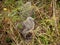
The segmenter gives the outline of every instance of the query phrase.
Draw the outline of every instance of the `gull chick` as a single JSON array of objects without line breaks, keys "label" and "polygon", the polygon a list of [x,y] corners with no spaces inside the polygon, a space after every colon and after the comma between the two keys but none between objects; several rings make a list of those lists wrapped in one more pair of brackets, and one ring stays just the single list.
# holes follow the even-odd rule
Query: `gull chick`
[{"label": "gull chick", "polygon": [[34,24],[34,19],[31,17],[27,17],[27,18],[24,22],[23,20],[22,26],[23,24],[24,28],[21,33],[22,33],[22,34],[26,39],[26,35],[31,31],[33,31],[35,23]]}]

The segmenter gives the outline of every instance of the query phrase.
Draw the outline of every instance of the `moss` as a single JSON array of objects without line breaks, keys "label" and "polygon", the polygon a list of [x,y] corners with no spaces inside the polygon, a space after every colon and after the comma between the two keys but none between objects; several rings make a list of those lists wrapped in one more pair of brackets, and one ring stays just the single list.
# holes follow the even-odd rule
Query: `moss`
[{"label": "moss", "polygon": [[22,24],[18,24],[17,28],[18,27],[20,29],[24,28],[23,27]]},{"label": "moss", "polygon": [[12,43],[12,40],[11,39],[7,37],[5,40],[7,43]]}]

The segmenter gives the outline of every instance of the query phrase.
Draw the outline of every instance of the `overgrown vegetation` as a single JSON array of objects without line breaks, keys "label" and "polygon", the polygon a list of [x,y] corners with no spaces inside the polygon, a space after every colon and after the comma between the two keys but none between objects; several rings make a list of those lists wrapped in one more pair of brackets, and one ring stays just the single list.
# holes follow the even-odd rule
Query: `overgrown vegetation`
[{"label": "overgrown vegetation", "polygon": [[[54,1],[56,0],[0,0],[0,45],[60,45],[60,0]],[[33,38],[29,40],[25,40],[21,34],[20,33],[20,29],[21,31],[23,27],[22,27],[21,23],[25,20],[27,20],[25,19],[29,16],[31,15],[31,17],[33,17],[35,21],[35,28],[32,32],[32,36]],[[27,2],[31,2],[31,4],[26,5]]]}]

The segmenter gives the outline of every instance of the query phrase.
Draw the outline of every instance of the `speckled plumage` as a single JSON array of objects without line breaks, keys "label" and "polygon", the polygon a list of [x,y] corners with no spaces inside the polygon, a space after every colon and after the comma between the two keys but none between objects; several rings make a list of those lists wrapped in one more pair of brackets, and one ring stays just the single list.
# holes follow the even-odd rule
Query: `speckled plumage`
[{"label": "speckled plumage", "polygon": [[26,35],[31,31],[33,31],[35,23],[34,24],[34,19],[32,17],[28,17],[25,21],[22,22],[24,23],[22,23],[25,28],[23,29],[22,33],[25,38],[26,38]]}]

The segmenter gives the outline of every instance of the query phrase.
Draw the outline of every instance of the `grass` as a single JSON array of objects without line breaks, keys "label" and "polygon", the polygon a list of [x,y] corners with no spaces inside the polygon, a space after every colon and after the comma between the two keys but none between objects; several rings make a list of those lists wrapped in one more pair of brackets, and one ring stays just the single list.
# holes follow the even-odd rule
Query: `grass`
[{"label": "grass", "polygon": [[[0,45],[10,45],[8,44],[13,45],[60,45],[60,15],[59,17],[60,13],[59,14],[60,10],[59,12],[60,8],[60,7],[55,6],[58,8],[56,9],[58,12],[56,15],[56,17],[54,17],[52,12],[49,12],[53,10],[53,8],[51,6],[51,1],[50,0],[46,1],[48,0],[44,1],[46,2],[42,1],[41,2],[36,5],[34,4],[36,3],[32,2],[31,8],[29,7],[27,6],[29,5],[26,5],[28,8],[25,10],[22,9],[22,7],[25,9],[23,6],[25,4],[23,0],[18,0],[14,1],[16,0],[12,0],[8,1],[10,0],[4,0],[6,1],[1,1],[2,7],[2,9],[0,9],[1,10],[0,17]],[[32,16],[35,20],[35,28],[32,32],[32,39],[28,40],[25,40],[23,36],[20,34],[20,30],[22,30],[22,28],[23,28],[21,24],[26,18],[25,16],[28,16],[25,14],[29,13],[30,9],[31,9],[32,11],[33,9]],[[43,3],[41,6],[38,5],[41,4],[41,3]],[[20,12],[22,12],[24,13],[20,14]],[[53,16],[50,15],[51,13],[52,15]],[[56,23],[54,23],[56,22],[54,21],[58,22]],[[57,24],[57,26],[56,28],[56,24]],[[49,3],[48,4],[47,6],[47,3]],[[45,5],[44,3],[45,3],[46,3]],[[22,11],[26,11],[24,12]],[[53,19],[57,19],[55,20]],[[18,27],[17,25],[18,23]]]}]

